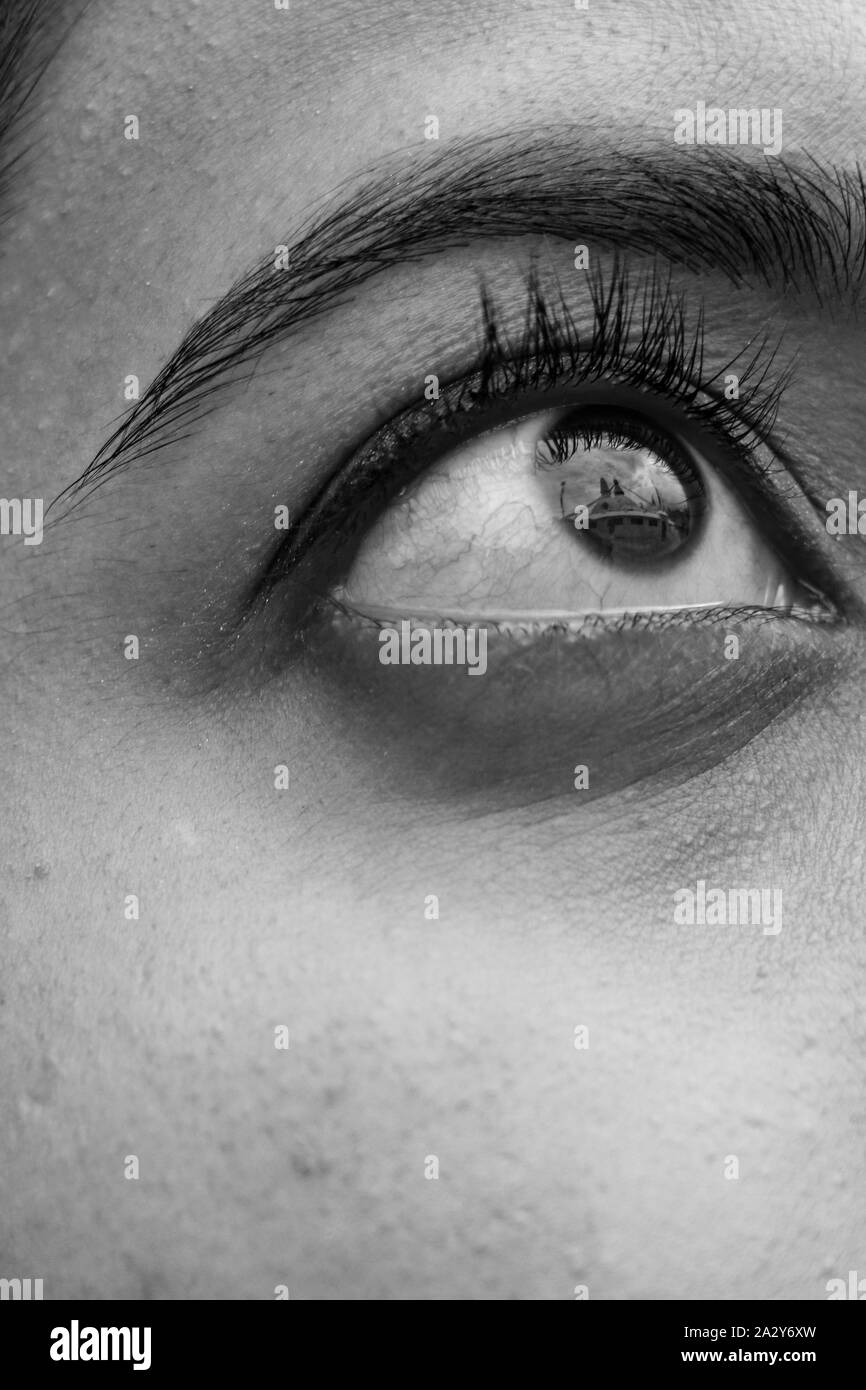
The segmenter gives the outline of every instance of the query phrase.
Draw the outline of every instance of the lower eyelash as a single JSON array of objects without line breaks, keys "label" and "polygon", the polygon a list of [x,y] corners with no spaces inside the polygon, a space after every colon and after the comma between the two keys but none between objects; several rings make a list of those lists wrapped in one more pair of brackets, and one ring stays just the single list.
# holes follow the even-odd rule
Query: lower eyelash
[{"label": "lower eyelash", "polygon": [[795,604],[785,610],[751,605],[704,604],[667,608],[638,608],[557,615],[493,618],[413,610],[400,613],[389,611],[362,611],[343,601],[337,593],[324,599],[319,617],[329,608],[332,623],[338,628],[347,622],[355,626],[369,626],[371,631],[380,631],[406,619],[422,626],[434,625],[459,628],[482,627],[516,643],[531,643],[541,636],[551,636],[565,640],[598,637],[620,632],[659,632],[673,627],[767,621],[838,627],[844,621],[836,609],[829,610],[825,600],[810,607]]}]

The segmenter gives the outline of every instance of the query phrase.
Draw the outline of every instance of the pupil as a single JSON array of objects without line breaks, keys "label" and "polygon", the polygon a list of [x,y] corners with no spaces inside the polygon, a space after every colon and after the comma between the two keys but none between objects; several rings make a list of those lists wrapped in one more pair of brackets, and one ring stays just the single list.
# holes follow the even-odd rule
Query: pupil
[{"label": "pupil", "polygon": [[[661,559],[682,549],[696,530],[705,496],[699,478],[684,455],[680,472],[650,447],[606,444],[601,431],[601,443],[588,444],[578,436],[561,431],[536,443],[535,468],[546,489],[555,495],[559,519],[573,531],[578,542],[589,543],[606,558],[633,564]],[[672,449],[681,450],[671,441]]]}]

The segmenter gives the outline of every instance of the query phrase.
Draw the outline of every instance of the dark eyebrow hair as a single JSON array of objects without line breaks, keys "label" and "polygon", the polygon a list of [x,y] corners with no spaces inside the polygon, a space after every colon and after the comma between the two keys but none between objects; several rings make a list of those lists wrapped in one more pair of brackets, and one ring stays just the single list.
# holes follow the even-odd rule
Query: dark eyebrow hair
[{"label": "dark eyebrow hair", "polygon": [[39,85],[52,61],[92,0],[0,0],[0,221],[6,222],[16,209],[10,202],[10,190],[23,162],[32,149],[25,137],[38,112],[38,105],[34,100]]},{"label": "dark eyebrow hair", "polygon": [[658,257],[693,271],[719,270],[738,286],[750,280],[813,295],[820,306],[857,295],[866,267],[866,186],[860,166],[849,172],[811,159],[745,158],[730,150],[673,147],[659,153],[600,153],[580,148],[580,133],[569,129],[548,133],[511,131],[477,140],[466,139],[407,164],[405,150],[343,193],[340,189],[306,220],[287,252],[288,269],[276,269],[274,253],[238,280],[194,326],[81,475],[51,502],[77,501],[128,465],[188,436],[221,387],[253,373],[264,350],[329,310],[354,288],[393,265],[411,263],[482,238],[544,236]]}]

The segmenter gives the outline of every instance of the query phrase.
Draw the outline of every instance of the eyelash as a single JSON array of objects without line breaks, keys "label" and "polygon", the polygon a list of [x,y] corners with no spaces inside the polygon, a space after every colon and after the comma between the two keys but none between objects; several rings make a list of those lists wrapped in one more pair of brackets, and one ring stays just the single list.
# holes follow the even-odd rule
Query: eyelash
[{"label": "eyelash", "polygon": [[[705,377],[703,311],[689,329],[686,299],[653,262],[647,276],[637,282],[617,257],[607,279],[599,270],[587,276],[594,318],[591,333],[585,336],[574,322],[560,289],[555,307],[546,298],[534,267],[527,278],[527,306],[520,342],[508,341],[491,294],[481,285],[481,343],[472,371],[441,389],[437,399],[410,408],[384,427],[331,477],[283,539],[266,572],[248,597],[248,614],[288,575],[307,596],[302,606],[306,617],[350,566],[354,551],[378,516],[401,491],[426,472],[446,448],[491,428],[490,415],[504,416],[497,424],[513,423],[518,400],[527,415],[526,397],[593,382],[630,387],[677,408],[722,448],[752,506],[773,531],[780,550],[808,569],[802,580],[824,604],[826,616],[835,616],[834,605],[824,596],[832,578],[804,528],[784,511],[777,485],[769,489],[770,476],[785,470],[760,456],[775,427],[780,402],[793,371],[778,364],[780,343],[752,339],[728,364]],[[722,388],[731,373],[737,377],[737,398],[728,400]],[[535,409],[551,408],[542,401]]]},{"label": "eyelash", "polygon": [[[550,459],[555,466],[565,464],[572,457],[574,442],[578,442],[586,449],[597,447],[626,449],[645,448],[653,451],[655,472],[666,472],[703,495],[704,486],[697,470],[674,439],[635,412],[619,407],[588,406],[580,410],[576,416],[568,413],[545,433],[544,438]],[[538,469],[550,467],[550,462],[540,463],[537,458],[534,466]]]},{"label": "eyelash", "polygon": [[[790,371],[775,371],[780,344],[771,349],[765,336],[748,358],[749,345],[709,378],[705,377],[703,313],[699,312],[693,330],[688,329],[686,295],[673,289],[669,275],[664,278],[654,262],[647,279],[636,283],[622,261],[615,260],[608,282],[600,270],[590,273],[587,283],[593,310],[593,328],[588,340],[575,323],[560,289],[556,308],[550,306],[534,270],[529,273],[524,331],[519,345],[510,345],[499,327],[496,308],[486,290],[482,289],[484,345],[477,373],[481,379],[479,403],[535,389],[552,389],[564,379],[573,385],[604,379],[648,390],[678,405],[696,422],[725,442],[748,450],[771,433]],[[742,362],[738,375],[738,400],[730,401],[713,389]]]}]

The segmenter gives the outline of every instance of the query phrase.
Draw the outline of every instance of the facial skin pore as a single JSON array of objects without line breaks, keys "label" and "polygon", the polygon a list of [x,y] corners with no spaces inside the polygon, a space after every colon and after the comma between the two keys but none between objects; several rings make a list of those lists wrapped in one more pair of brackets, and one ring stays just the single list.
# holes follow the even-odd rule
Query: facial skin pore
[{"label": "facial skin pore", "polygon": [[[273,548],[275,504],[299,510],[332,462],[422,395],[425,374],[457,370],[477,337],[479,272],[517,325],[526,261],[539,244],[494,238],[370,277],[306,334],[281,343],[193,429],[46,524],[40,546],[2,536],[2,792],[0,1049],[6,1062],[0,1138],[0,1275],[44,1277],[46,1299],[271,1298],[281,1284],[297,1299],[569,1299],[584,1285],[593,1299],[826,1298],[826,1281],[864,1266],[863,797],[863,635],[859,617],[837,632],[782,638],[773,674],[762,625],[739,628],[743,664],[717,662],[724,630],[600,644],[584,657],[541,662],[501,710],[497,745],[425,692],[391,719],[349,645],[284,661],[278,621],[253,625],[223,661],[224,626]],[[784,152],[852,166],[866,141],[866,12],[859,4],[749,3],[535,3],[246,5],[93,0],[44,75],[2,242],[2,496],[51,500],[80,477],[124,414],[129,376],[146,388],[196,320],[249,268],[298,235],[317,208],[390,160],[429,161],[455,141],[566,124],[585,145],[691,155],[673,142],[674,111],[704,102],[784,111]],[[846,476],[861,462],[864,417],[862,329],[848,310],[824,313],[800,296],[677,269],[676,284],[706,293],[708,339],[720,358],[771,326],[797,351],[801,374],[780,410],[786,436],[822,479]],[[705,885],[782,891],[782,930],[676,922],[675,892]],[[647,713],[626,726],[640,780],[612,775],[609,794],[581,801],[572,768],[622,758],[629,680],[671,702],[676,725]],[[827,551],[858,605],[866,599],[866,551],[857,535]],[[563,278],[590,226],[543,241],[545,263]]]}]

